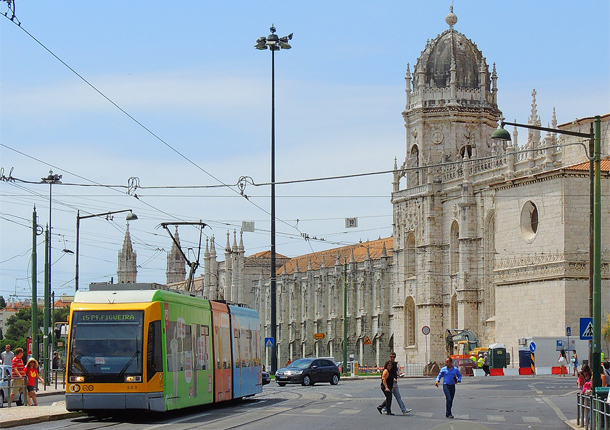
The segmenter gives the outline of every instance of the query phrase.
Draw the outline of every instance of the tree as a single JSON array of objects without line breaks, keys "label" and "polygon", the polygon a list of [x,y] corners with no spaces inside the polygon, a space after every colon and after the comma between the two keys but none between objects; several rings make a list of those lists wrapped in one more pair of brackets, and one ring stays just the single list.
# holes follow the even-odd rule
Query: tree
[{"label": "tree", "polygon": [[5,309],[6,307],[6,302],[3,296],[1,294],[0,297],[0,309]]},{"label": "tree", "polygon": [[[3,344],[10,343],[13,348],[20,347],[25,349],[28,335],[31,328],[31,308],[20,308],[16,313],[7,319],[7,329],[3,340],[2,341]],[[66,322],[69,312],[69,307],[55,309],[54,316],[54,321],[59,322]],[[43,328],[43,309],[39,308],[38,327]],[[40,341],[42,341],[41,335],[42,333],[39,329],[35,335],[39,336]]]}]

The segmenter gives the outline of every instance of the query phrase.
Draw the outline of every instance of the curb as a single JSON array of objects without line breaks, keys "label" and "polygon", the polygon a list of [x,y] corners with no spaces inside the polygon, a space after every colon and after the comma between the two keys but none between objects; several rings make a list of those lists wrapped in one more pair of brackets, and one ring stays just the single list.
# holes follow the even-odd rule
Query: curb
[{"label": "curb", "polygon": [[0,428],[7,428],[19,426],[23,425],[34,424],[64,419],[65,418],[81,416],[86,414],[82,412],[69,412],[68,411],[50,415],[31,417],[16,419],[5,421],[0,422]]}]

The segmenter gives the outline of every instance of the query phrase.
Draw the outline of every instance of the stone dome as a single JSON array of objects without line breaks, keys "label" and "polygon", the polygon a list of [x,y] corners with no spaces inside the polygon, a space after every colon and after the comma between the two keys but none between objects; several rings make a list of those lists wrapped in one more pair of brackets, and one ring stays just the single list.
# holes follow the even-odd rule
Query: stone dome
[{"label": "stone dome", "polygon": [[489,91],[490,84],[488,67],[481,52],[474,43],[461,33],[452,28],[456,20],[447,20],[451,27],[433,40],[428,42],[416,64],[414,80],[414,87],[417,87],[423,72],[424,86],[428,88],[446,88],[450,86],[452,64],[454,61],[457,81],[455,87],[463,89],[479,89],[481,82],[481,64],[484,68],[485,89]]}]

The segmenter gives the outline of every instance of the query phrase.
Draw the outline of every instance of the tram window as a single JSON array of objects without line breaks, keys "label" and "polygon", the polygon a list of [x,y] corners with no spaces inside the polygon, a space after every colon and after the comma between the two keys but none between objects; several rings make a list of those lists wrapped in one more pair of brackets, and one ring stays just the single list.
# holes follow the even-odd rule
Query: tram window
[{"label": "tram window", "polygon": [[161,332],[161,321],[154,321],[149,324],[147,348],[147,377],[149,381],[156,373],[162,371],[162,355]]}]

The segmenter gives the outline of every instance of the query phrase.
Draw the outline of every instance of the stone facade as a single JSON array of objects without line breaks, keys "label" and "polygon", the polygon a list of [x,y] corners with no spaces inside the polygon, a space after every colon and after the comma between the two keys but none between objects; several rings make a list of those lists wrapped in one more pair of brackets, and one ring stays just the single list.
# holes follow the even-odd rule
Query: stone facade
[{"label": "stone facade", "polygon": [[[445,18],[449,28],[427,44],[411,73],[409,65],[406,72],[406,104],[403,116],[406,131],[405,158],[400,165],[395,160],[391,196],[393,211],[393,237],[290,258],[277,255],[278,364],[304,356],[342,356],[344,290],[347,297],[347,349],[360,364],[382,364],[393,349],[400,363],[442,363],[446,354],[445,335],[447,329],[469,329],[478,334],[482,344],[503,343],[516,360],[519,348],[518,339],[536,336],[563,336],[566,326],[579,327],[579,318],[589,315],[589,164],[580,138],[528,129],[523,143],[519,143],[519,131],[514,127],[511,142],[491,141],[491,136],[502,116],[497,104],[498,78],[494,63],[491,71],[477,46],[454,28],[458,18],[452,12]],[[233,245],[228,232],[223,261],[218,261],[214,237],[206,243],[203,275],[195,280],[195,291],[209,298],[244,303],[260,311],[262,336],[270,336],[270,265],[268,252],[246,257],[242,237],[233,232]],[[610,224],[610,206],[605,200],[610,193],[610,113],[602,116],[602,225]],[[610,312],[609,251],[610,229],[604,227],[602,241],[602,313]],[[593,118],[584,118],[558,126],[554,109],[549,127],[569,131],[590,132]],[[538,126],[542,124],[533,90],[528,124]],[[424,325],[431,329],[427,336],[421,332]],[[184,281],[172,285],[179,289]]]}]

